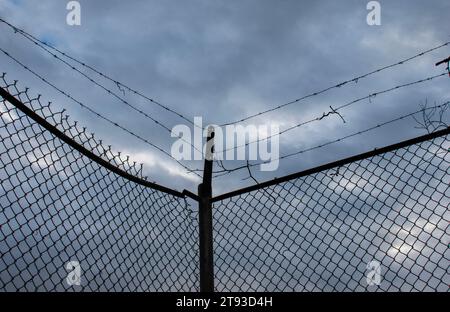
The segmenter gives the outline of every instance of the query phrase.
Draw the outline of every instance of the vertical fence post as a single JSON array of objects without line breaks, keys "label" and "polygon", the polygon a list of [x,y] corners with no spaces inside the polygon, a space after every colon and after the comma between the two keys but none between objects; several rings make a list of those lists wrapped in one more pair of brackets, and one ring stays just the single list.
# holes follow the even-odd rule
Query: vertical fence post
[{"label": "vertical fence post", "polygon": [[203,182],[198,186],[199,206],[199,225],[200,271],[200,292],[214,292],[214,278],[213,255],[213,239],[212,216],[212,207],[211,203],[212,191],[212,171],[213,163],[214,141],[214,127],[209,127],[206,147],[206,151],[203,176]]}]

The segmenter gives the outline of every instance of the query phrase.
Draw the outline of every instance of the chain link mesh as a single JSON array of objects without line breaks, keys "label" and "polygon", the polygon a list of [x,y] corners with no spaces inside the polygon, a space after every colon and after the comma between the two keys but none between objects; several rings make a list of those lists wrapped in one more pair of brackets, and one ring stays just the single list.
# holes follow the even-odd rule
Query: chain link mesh
[{"label": "chain link mesh", "polygon": [[[215,202],[213,212],[215,279],[216,290],[221,291],[449,291],[450,280],[449,221],[449,145],[448,134],[389,152],[231,197]],[[0,291],[199,291],[198,257],[198,225],[197,214],[186,200],[132,182],[111,172],[65,144],[5,100],[0,103],[0,277]],[[31,98],[27,89],[19,90],[16,82],[8,83],[3,75],[0,83],[5,89],[75,141],[122,169],[142,178],[142,171],[81,128],[61,111],[55,113],[49,104],[43,105],[39,97]],[[76,260],[81,266],[81,286],[70,286],[66,281],[70,269],[66,264]],[[380,271],[374,269],[379,264]]]},{"label": "chain link mesh", "polygon": [[[0,291],[193,291],[198,290],[198,227],[197,216],[186,200],[129,181],[109,171],[65,144],[2,98],[0,105],[0,180]],[[30,98],[28,89],[20,90],[16,87],[17,81],[8,84],[4,75],[0,81],[3,88],[74,140],[121,169],[141,177],[142,171],[122,157],[115,154],[92,135],[69,120],[63,111],[53,112],[50,104],[42,104],[40,97]],[[71,270],[67,266],[70,261],[77,261],[81,268],[81,285],[69,286],[66,279]]]},{"label": "chain link mesh", "polygon": [[449,204],[449,145],[448,134],[430,140],[332,169],[323,171],[217,201],[213,207],[215,274],[216,290],[221,291],[449,291],[450,277],[449,223],[450,219]]}]

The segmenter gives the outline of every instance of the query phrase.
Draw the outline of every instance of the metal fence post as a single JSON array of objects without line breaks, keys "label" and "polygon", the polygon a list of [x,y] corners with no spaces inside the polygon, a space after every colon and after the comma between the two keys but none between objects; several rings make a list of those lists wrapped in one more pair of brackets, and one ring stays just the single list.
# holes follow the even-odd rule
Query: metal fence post
[{"label": "metal fence post", "polygon": [[214,128],[209,126],[207,141],[203,177],[203,182],[198,186],[199,206],[199,223],[200,275],[200,292],[214,292],[214,278],[213,255],[213,239],[212,216],[212,205],[211,201],[212,193],[212,175],[214,143]]}]

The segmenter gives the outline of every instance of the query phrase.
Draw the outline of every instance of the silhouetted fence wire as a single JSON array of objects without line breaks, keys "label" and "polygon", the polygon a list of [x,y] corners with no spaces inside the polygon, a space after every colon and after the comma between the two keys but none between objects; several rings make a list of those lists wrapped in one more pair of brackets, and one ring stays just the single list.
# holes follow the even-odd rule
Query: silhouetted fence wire
[{"label": "silhouetted fence wire", "polygon": [[[450,200],[449,145],[448,128],[438,133],[426,136],[427,140],[405,146],[383,153],[373,152],[361,159],[332,164],[293,175],[290,179],[285,178],[233,192],[213,198],[214,250],[216,290],[225,291],[448,291],[450,282],[449,262],[450,258],[449,243]],[[381,285],[369,285],[367,264],[377,260],[381,269]]]},{"label": "silhouetted fence wire", "polygon": [[[3,99],[0,105],[1,118],[0,129],[1,140],[0,147],[0,289],[4,291],[50,291],[54,290],[117,291],[194,291],[198,289],[197,223],[196,216],[184,198],[135,183],[105,168],[66,144],[11,104]],[[54,112],[50,105],[42,104],[39,98],[30,98],[27,91],[17,89],[16,83],[10,84],[3,80],[1,86],[58,129],[78,143],[120,168],[131,174],[142,178],[141,173],[135,166],[103,146],[100,141],[68,119],[63,112]],[[81,286],[70,286],[65,282],[69,272],[65,267],[69,261],[78,261],[81,267]]]},{"label": "silhouetted fence wire", "polygon": [[[214,259],[214,288],[219,291],[449,291],[449,220],[449,128],[428,135],[274,180],[209,199],[213,203]],[[3,75],[0,85],[18,100],[1,98],[0,107],[0,255],[0,291],[97,291],[199,291],[199,234],[198,211],[187,203],[186,196],[198,201],[200,197],[186,191],[182,193],[144,180],[141,170],[103,146],[102,142],[69,120],[63,111],[54,112],[50,104],[42,104],[39,97],[31,98],[27,89],[19,90],[16,82],[8,83]],[[69,286],[66,282],[68,271],[65,266],[71,261],[80,262],[81,270],[81,286]],[[368,265],[375,260],[381,265],[380,285],[368,285]]]}]

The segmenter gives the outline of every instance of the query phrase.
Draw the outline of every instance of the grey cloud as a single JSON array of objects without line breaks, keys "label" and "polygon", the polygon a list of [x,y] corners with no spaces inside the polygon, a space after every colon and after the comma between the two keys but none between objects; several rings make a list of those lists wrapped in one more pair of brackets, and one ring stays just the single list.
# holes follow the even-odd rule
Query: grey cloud
[{"label": "grey cloud", "polygon": [[[246,115],[270,108],[344,80],[405,58],[449,40],[449,18],[450,4],[448,0],[424,1],[382,1],[382,27],[369,27],[366,23],[366,1],[207,1],[82,1],[82,27],[70,27],[65,24],[65,0],[19,1],[0,0],[0,16],[112,76],[149,95],[187,116],[203,116],[207,122],[218,123],[239,119]],[[419,103],[449,100],[448,79],[443,78],[417,87],[407,88],[363,102],[343,111],[346,124],[333,116],[323,121],[291,132],[282,138],[280,152],[286,154],[337,138],[418,109]],[[0,45],[31,67],[90,106],[168,150],[173,140],[168,133],[120,103],[6,28],[0,24]],[[185,188],[196,191],[198,181],[178,178],[176,164],[141,142],[100,121],[0,55],[1,71],[7,72],[9,79],[18,79],[21,86],[29,86],[34,94],[41,93],[58,108],[66,108],[71,118],[119,151],[125,151],[147,163],[146,175],[162,184],[179,189]],[[337,106],[369,93],[440,73],[444,68],[434,68],[434,62],[449,55],[447,47],[412,62],[278,111],[255,119],[256,123],[283,122],[288,126],[321,114],[330,106]],[[424,132],[415,129],[413,119],[380,130],[283,161],[277,172],[253,172],[260,181],[294,172],[415,136]],[[121,216],[111,216],[101,206],[99,221],[110,225],[100,233],[93,220],[87,219],[72,230],[71,234],[84,233],[98,240],[112,234],[116,240],[125,233],[120,229],[115,230],[113,222]],[[238,276],[235,269],[229,268],[224,274],[233,279],[223,281],[223,287],[231,289],[241,282],[252,288],[273,287],[266,279],[277,278],[253,271],[255,279]],[[109,280],[99,273],[100,267],[93,266],[87,277],[97,284],[113,285],[118,282],[112,273],[121,269],[120,251],[115,249],[104,254],[102,259],[115,258]],[[180,123],[179,119],[126,92],[124,98],[170,126]],[[243,172],[214,181],[214,192],[218,194],[251,183]],[[323,288],[332,275],[325,271],[319,274],[306,270],[303,276],[295,272],[308,291]],[[355,220],[344,214],[344,218],[325,221],[331,228],[351,231],[347,223],[363,224],[361,212]],[[322,234],[329,238],[336,234],[317,228],[306,231],[313,237],[306,249],[319,255],[327,251],[323,247],[313,243],[314,235]],[[300,255],[307,261],[304,250],[294,249],[285,252],[291,254],[292,265],[298,263]],[[355,289],[363,277],[364,266],[359,265],[353,276]],[[395,262],[384,278],[394,281],[400,268]],[[344,239],[344,245],[354,251],[359,249],[353,242]],[[330,258],[315,259],[325,267],[332,264]],[[115,247],[125,248],[130,239],[125,237]],[[70,256],[85,243],[75,241]],[[142,235],[153,237],[150,228],[142,227]],[[226,245],[227,251],[239,248],[239,243]],[[114,84],[105,84],[120,95],[121,93]],[[259,263],[254,254],[247,264]],[[3,258],[11,262],[15,250]],[[20,266],[34,261],[26,256]],[[67,273],[62,269],[53,276],[61,277]],[[200,169],[201,162],[186,163]],[[386,234],[380,229],[373,229],[381,237]],[[226,162],[227,167],[238,166],[236,162]],[[59,269],[66,258],[53,265]],[[394,238],[388,237],[385,244],[392,244]],[[342,287],[341,281],[333,281],[337,287]],[[156,249],[162,242],[156,242],[151,249]],[[177,267],[176,262],[170,260],[170,267]],[[8,249],[4,242],[0,247],[3,251]],[[447,272],[435,271],[435,277]],[[46,220],[48,212],[44,212],[41,217]],[[177,272],[171,272],[170,278],[175,278]],[[194,250],[186,251],[192,258]],[[368,250],[371,255],[377,254],[375,250]],[[159,281],[161,286],[165,287],[165,281]],[[257,279],[268,283],[263,286]],[[47,288],[54,287],[51,280]],[[311,211],[321,207],[312,206]],[[188,281],[193,277],[183,276]]]}]

